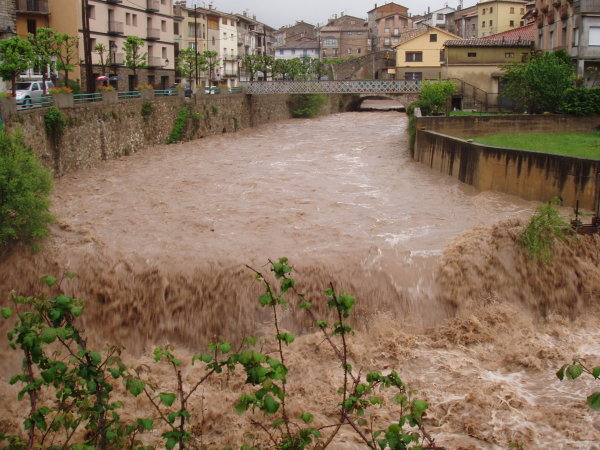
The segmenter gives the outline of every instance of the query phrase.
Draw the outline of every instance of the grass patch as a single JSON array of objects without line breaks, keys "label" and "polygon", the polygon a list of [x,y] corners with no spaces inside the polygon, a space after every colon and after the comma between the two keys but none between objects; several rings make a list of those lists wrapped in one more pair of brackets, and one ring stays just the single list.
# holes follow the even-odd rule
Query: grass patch
[{"label": "grass patch", "polygon": [[547,153],[559,154],[590,159],[600,159],[600,132],[593,132],[591,133],[569,133],[547,134],[526,134],[504,135],[491,135],[478,137],[473,139],[476,142],[490,146],[511,148],[537,151]]}]

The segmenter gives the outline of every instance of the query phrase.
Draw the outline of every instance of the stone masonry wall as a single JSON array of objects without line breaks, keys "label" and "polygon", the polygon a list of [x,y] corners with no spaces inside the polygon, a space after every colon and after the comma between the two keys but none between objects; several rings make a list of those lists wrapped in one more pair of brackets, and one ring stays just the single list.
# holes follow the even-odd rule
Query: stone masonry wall
[{"label": "stone masonry wall", "polygon": [[[25,141],[40,158],[44,166],[52,170],[56,176],[93,166],[104,160],[113,159],[143,150],[154,145],[165,144],[181,108],[185,106],[189,107],[190,115],[186,125],[184,140],[191,140],[210,135],[233,132],[242,129],[291,118],[290,96],[282,95],[254,96],[241,94],[225,95],[201,95],[188,100],[178,97],[163,97],[152,99],[150,108],[146,108],[147,114],[142,113],[144,101],[140,99],[130,99],[117,104],[89,103],[63,109],[69,122],[59,143],[52,142],[46,135],[44,123],[45,110],[20,111],[6,120],[8,128],[21,128]],[[348,103],[349,95],[329,95],[329,104],[323,109],[324,114],[337,112]]]}]

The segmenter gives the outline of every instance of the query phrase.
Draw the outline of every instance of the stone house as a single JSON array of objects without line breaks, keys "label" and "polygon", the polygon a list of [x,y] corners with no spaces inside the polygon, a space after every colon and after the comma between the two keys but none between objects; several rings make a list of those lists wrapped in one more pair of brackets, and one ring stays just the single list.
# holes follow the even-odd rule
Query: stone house
[{"label": "stone house", "polygon": [[446,15],[446,30],[459,36],[464,39],[476,38],[478,35],[478,8],[476,4],[474,6],[457,10]]},{"label": "stone house", "polygon": [[399,42],[399,37],[400,33],[412,27],[412,21],[407,8],[401,5],[392,2],[378,7],[376,3],[374,8],[368,12],[368,25],[370,46],[368,47],[374,52],[389,49]]},{"label": "stone house", "polygon": [[368,41],[368,33],[367,22],[362,19],[356,17],[345,15],[329,20],[328,24],[319,28],[318,31],[322,59],[337,58],[344,58],[354,56],[361,56],[369,52]]}]

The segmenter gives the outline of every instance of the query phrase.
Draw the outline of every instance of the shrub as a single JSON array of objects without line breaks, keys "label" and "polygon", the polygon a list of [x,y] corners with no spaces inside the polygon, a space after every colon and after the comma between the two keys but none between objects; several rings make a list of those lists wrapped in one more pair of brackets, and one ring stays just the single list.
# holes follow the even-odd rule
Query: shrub
[{"label": "shrub", "polygon": [[180,110],[167,141],[168,144],[175,143],[180,141],[184,131],[189,114],[190,116],[189,110],[186,106],[180,109]]},{"label": "shrub", "polygon": [[66,86],[60,86],[62,87],[57,87],[49,89],[49,93],[52,95],[61,94],[72,94],[73,90],[70,87]]},{"label": "shrub", "polygon": [[67,119],[64,113],[59,109],[53,106],[49,107],[44,115],[45,129],[48,137],[56,144],[59,142],[64,132],[64,130],[67,124]]},{"label": "shrub", "polygon": [[152,90],[154,89],[152,85],[150,84],[140,84],[135,87],[135,90]]},{"label": "shrub", "polygon": [[98,86],[97,91],[100,92],[109,92],[116,91],[116,89],[112,86]]},{"label": "shrub", "polygon": [[418,102],[423,115],[429,115],[434,112],[438,112],[445,111],[447,102],[450,96],[456,92],[456,85],[451,81],[426,81],[422,83]]},{"label": "shrub", "polygon": [[142,105],[140,114],[145,118],[149,116],[153,113],[154,107],[154,103],[151,101],[145,101]]},{"label": "shrub", "polygon": [[600,114],[600,88],[573,87],[566,90],[560,110],[564,113],[579,116],[585,116],[597,114]]},{"label": "shrub", "polygon": [[52,189],[52,179],[50,173],[41,167],[36,157],[25,146],[22,135],[18,133],[10,134],[0,130],[0,249],[5,249],[12,244],[18,242],[36,247],[36,242],[48,234],[48,227],[54,220],[49,211],[50,203],[48,197]]},{"label": "shrub", "polygon": [[319,115],[323,106],[327,104],[327,98],[321,94],[296,94],[292,96],[292,116],[298,118],[310,118]]},{"label": "shrub", "polygon": [[67,86],[71,88],[74,95],[75,94],[79,94],[81,91],[81,87],[79,83],[74,80],[69,79],[67,82]]},{"label": "shrub", "polygon": [[11,94],[8,92],[1,92],[0,94],[0,98],[11,98]]}]

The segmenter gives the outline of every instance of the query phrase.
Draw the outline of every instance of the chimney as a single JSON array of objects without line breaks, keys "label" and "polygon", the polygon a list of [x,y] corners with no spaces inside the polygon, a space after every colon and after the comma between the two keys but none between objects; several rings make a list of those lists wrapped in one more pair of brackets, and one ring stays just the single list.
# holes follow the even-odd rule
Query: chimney
[{"label": "chimney", "polygon": [[430,8],[428,5],[427,14],[430,14]]},{"label": "chimney", "polygon": [[377,7],[377,3],[374,4],[374,9],[378,8]]}]

